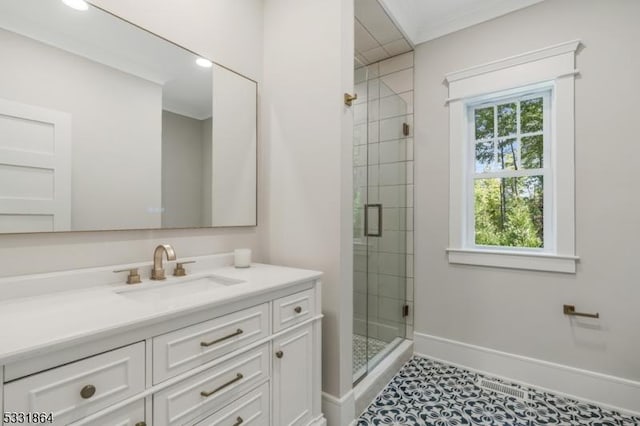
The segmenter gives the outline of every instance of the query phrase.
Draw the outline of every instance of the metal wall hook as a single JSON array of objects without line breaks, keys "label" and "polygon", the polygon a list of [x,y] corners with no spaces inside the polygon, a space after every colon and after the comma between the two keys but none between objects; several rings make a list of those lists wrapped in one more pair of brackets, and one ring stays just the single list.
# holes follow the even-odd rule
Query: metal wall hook
[{"label": "metal wall hook", "polygon": [[348,93],[345,93],[344,96],[344,101],[345,105],[350,106],[352,106],[352,102],[358,98],[357,94],[354,94],[352,95]]}]

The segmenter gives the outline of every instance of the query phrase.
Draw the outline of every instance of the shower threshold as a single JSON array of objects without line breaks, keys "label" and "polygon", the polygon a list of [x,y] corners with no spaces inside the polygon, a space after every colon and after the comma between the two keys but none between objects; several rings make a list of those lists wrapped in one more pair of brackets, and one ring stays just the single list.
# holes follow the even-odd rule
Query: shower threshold
[{"label": "shower threshold", "polygon": [[397,337],[390,342],[385,342],[381,340],[356,334],[353,334],[353,383],[355,385],[366,376],[368,370],[372,369],[377,365],[405,339]]}]

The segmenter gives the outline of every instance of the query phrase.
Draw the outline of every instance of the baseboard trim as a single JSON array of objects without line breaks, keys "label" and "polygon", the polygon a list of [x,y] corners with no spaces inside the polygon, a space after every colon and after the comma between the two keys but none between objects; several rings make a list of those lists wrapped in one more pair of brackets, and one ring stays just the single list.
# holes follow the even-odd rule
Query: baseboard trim
[{"label": "baseboard trim", "polygon": [[478,346],[421,333],[414,332],[415,353],[430,358],[478,372],[500,377],[515,382],[559,394],[568,396],[636,416],[640,413],[640,382],[573,367]]},{"label": "baseboard trim", "polygon": [[322,392],[322,410],[328,426],[347,426],[351,425],[355,418],[355,400],[353,388],[351,389],[343,396],[339,398],[325,392]]}]

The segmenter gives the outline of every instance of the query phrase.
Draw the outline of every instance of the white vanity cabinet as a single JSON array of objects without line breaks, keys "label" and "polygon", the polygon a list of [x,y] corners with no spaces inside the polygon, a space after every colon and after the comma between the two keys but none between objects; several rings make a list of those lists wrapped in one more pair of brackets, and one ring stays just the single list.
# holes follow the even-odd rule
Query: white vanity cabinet
[{"label": "white vanity cabinet", "polygon": [[[51,354],[41,349],[33,357],[0,364],[0,399],[4,413],[53,413],[54,425],[180,426],[245,426],[326,425],[320,409],[321,387],[321,334],[320,283],[317,276],[251,293],[207,308],[190,310],[181,316],[159,317],[136,328],[131,327],[105,340],[115,343],[104,351],[95,341],[96,353],[89,353],[92,343],[79,341],[78,345],[53,349]],[[53,358],[57,363],[49,368]],[[4,422],[4,426],[16,423]],[[21,424],[43,424],[34,422]]]}]

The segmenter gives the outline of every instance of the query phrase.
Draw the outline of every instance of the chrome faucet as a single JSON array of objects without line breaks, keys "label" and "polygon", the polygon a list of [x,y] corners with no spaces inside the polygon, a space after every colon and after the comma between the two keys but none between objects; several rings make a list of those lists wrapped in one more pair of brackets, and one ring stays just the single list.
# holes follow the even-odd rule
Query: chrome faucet
[{"label": "chrome faucet", "polygon": [[158,245],[154,251],[153,260],[153,268],[151,274],[151,280],[162,280],[166,279],[165,274],[163,267],[163,254],[166,253],[167,260],[171,261],[176,259],[175,251],[171,245],[168,244]]}]

